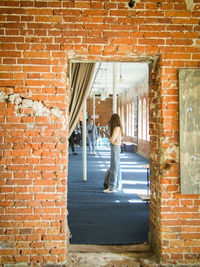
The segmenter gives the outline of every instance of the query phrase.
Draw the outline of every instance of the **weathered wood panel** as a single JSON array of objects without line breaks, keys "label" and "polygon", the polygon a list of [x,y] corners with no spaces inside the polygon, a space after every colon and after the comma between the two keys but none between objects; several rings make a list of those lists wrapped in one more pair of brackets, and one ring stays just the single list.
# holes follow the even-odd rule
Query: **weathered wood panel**
[{"label": "weathered wood panel", "polygon": [[200,194],[200,69],[179,69],[179,97],[180,139],[180,168],[181,190],[181,194]]}]

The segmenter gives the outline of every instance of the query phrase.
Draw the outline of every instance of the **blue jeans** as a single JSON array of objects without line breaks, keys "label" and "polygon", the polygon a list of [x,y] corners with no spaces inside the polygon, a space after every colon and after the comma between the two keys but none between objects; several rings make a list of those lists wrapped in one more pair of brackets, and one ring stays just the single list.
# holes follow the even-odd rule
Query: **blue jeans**
[{"label": "blue jeans", "polygon": [[120,155],[121,147],[118,145],[112,145],[111,143],[111,152],[110,169],[110,175],[109,179],[108,186],[111,190],[118,189],[121,185],[121,177],[120,160]]},{"label": "blue jeans", "polygon": [[96,141],[97,140],[92,138],[94,137],[92,135],[88,135],[88,139],[89,151],[91,153],[95,153]]}]

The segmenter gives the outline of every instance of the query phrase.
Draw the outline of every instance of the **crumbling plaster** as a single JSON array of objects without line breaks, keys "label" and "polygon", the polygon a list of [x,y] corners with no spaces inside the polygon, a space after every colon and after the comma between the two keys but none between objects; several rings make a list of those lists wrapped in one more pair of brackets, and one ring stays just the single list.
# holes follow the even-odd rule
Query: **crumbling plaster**
[{"label": "crumbling plaster", "polygon": [[187,10],[192,11],[194,7],[194,1],[192,0],[185,0],[186,4]]},{"label": "crumbling plaster", "polygon": [[0,91],[0,102],[9,102],[13,104],[14,104],[16,113],[16,115],[21,116],[31,116],[28,114],[26,114],[20,111],[23,109],[31,108],[32,110],[32,115],[37,116],[49,116],[53,115],[57,117],[63,117],[63,113],[60,109],[56,108],[48,108],[40,101],[36,101],[22,97],[18,94],[12,94],[8,95],[5,93]]}]

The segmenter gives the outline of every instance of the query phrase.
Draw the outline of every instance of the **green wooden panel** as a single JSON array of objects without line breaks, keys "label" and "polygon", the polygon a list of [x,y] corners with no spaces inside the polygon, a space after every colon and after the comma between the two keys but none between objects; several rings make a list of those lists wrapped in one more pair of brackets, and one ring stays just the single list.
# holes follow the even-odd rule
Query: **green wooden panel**
[{"label": "green wooden panel", "polygon": [[179,104],[180,144],[180,169],[181,191],[182,194],[200,194],[200,69],[179,69]]}]

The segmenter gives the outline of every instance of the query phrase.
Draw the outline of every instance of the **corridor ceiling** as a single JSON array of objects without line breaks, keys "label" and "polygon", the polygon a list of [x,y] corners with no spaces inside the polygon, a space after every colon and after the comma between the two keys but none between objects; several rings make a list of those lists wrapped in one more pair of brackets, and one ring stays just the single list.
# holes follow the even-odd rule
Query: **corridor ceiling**
[{"label": "corridor ceiling", "polygon": [[[135,87],[139,83],[143,81],[148,79],[148,63],[128,62],[97,62],[96,64],[89,95],[90,97],[94,96],[101,96],[102,100],[109,96],[112,96],[113,92],[113,76],[116,80],[116,93],[119,94],[123,92],[131,89]],[[116,71],[114,76],[114,68]],[[114,66],[115,63],[115,68]]]}]

